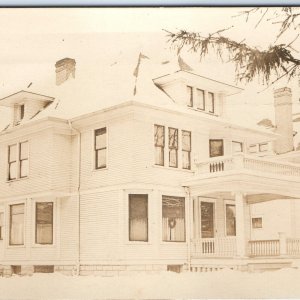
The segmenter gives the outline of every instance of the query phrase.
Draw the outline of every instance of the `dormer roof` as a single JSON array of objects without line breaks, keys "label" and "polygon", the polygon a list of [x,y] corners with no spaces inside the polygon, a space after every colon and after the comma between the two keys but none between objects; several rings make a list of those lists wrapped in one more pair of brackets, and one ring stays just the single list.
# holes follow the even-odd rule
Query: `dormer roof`
[{"label": "dormer roof", "polygon": [[22,90],[20,91],[0,99],[0,106],[3,106],[10,107],[16,104],[18,104],[28,100],[32,100],[44,102],[46,104],[54,101],[54,98],[49,96],[44,95],[26,91]]},{"label": "dormer roof", "polygon": [[193,72],[184,70],[179,70],[171,74],[164,75],[160,77],[153,79],[154,83],[159,86],[163,88],[163,86],[171,84],[177,81],[183,81],[187,84],[196,86],[203,89],[209,90],[216,93],[221,93],[227,96],[237,94],[244,90],[243,89],[235,86],[202,76]]}]

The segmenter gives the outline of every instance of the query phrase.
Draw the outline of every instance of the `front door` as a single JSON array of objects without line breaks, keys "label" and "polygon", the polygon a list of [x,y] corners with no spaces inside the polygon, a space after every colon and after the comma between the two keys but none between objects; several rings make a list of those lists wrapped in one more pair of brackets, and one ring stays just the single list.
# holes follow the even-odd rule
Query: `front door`
[{"label": "front door", "polygon": [[214,238],[214,203],[210,202],[201,202],[201,237],[204,238]]}]

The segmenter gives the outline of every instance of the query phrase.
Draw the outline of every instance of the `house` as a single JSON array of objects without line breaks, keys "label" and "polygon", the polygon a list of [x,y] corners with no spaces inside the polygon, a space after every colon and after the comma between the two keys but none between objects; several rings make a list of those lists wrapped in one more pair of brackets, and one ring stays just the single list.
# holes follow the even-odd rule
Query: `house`
[{"label": "house", "polygon": [[[245,127],[228,120],[226,100],[232,95],[243,92],[240,88],[199,75],[180,59],[179,63],[167,60],[153,59],[145,53],[138,52],[129,56],[123,54],[112,60],[107,59],[105,51],[97,57],[64,57],[49,64],[36,66],[37,70],[24,78],[24,84],[7,88],[0,102],[7,123],[0,134],[0,234],[0,267],[4,275],[54,271],[70,274],[98,274],[109,275],[140,271],[155,272],[163,270],[178,271],[207,271],[226,267],[245,270],[299,266],[300,252],[300,168],[299,161],[294,160],[288,155],[299,158],[299,152],[293,150],[293,134],[291,114],[291,91],[287,88],[275,90],[276,131],[256,127]],[[265,218],[263,211],[271,212],[271,217]]]}]

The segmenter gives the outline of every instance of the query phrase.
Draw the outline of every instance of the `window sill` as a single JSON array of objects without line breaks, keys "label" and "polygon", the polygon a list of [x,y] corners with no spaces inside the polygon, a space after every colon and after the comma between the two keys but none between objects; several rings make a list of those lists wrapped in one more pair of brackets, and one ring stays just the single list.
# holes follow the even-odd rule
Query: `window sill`
[{"label": "window sill", "polygon": [[29,179],[28,175],[27,177],[18,178],[10,180],[6,180],[6,183],[10,183],[17,182]]},{"label": "window sill", "polygon": [[7,249],[24,249],[27,247],[24,245],[9,245],[8,244]]},{"label": "window sill", "polygon": [[93,167],[92,172],[98,172],[106,170],[108,170],[108,167],[103,167],[105,168],[100,168],[96,169],[98,168],[94,168]]},{"label": "window sill", "polygon": [[189,173],[193,173],[196,172],[190,169],[176,168],[167,166],[153,165],[152,166],[152,167],[166,170],[171,170],[185,172]]},{"label": "window sill", "polygon": [[152,245],[152,243],[148,241],[149,242],[137,241],[126,241],[125,244],[128,245],[133,245],[131,246],[136,245]]},{"label": "window sill", "polygon": [[34,244],[33,243],[32,248],[56,248],[56,245],[54,244]]},{"label": "window sill", "polygon": [[194,111],[200,112],[213,116],[217,117],[218,115],[217,116],[216,112],[212,112],[200,109],[199,109],[192,107],[188,106],[188,108]]},{"label": "window sill", "polygon": [[163,245],[187,245],[187,241],[181,241],[183,242],[179,241],[161,241],[160,244]]}]

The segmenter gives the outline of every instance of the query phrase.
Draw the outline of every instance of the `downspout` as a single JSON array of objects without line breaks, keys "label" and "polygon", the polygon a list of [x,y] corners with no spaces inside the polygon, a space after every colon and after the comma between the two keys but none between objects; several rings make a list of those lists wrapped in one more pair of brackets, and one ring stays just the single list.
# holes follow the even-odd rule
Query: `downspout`
[{"label": "downspout", "polygon": [[75,131],[78,135],[78,146],[77,144],[78,150],[78,169],[77,188],[77,195],[78,199],[77,204],[78,224],[78,233],[77,250],[77,254],[76,271],[76,275],[79,276],[80,274],[80,259],[81,255],[80,251],[81,243],[80,245],[81,239],[80,235],[81,223],[80,219],[81,217],[81,212],[80,208],[81,196],[80,192],[81,186],[81,132],[77,129],[73,127],[71,122],[69,119],[68,122],[70,129]]},{"label": "downspout", "polygon": [[192,218],[191,214],[192,210],[192,204],[190,191],[189,187],[186,186],[184,187],[188,202],[187,208],[188,221],[187,240],[187,253],[188,267],[188,271],[191,272],[191,240]]}]

